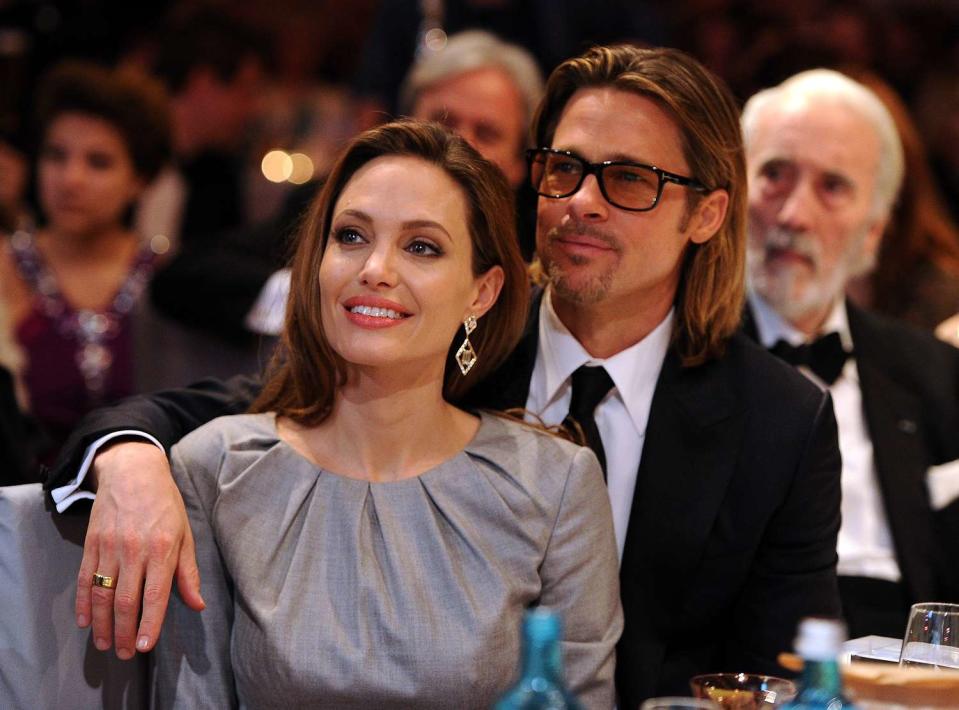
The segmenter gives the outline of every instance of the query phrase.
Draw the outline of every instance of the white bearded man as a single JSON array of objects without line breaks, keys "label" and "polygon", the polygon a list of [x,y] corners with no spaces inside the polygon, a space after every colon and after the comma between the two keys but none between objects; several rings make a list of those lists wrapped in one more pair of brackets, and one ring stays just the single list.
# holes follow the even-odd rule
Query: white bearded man
[{"label": "white bearded man", "polygon": [[746,327],[759,341],[830,391],[835,405],[843,460],[842,487],[842,524],[838,541],[840,594],[852,637],[873,634],[901,636],[910,604],[918,601],[959,599],[955,577],[959,501],[959,351],[924,334],[857,308],[843,298],[847,281],[871,268],[903,176],[903,152],[892,117],[871,90],[836,72],[813,69],[752,97],[743,109],[743,123],[749,181],[748,275],[750,290]]}]

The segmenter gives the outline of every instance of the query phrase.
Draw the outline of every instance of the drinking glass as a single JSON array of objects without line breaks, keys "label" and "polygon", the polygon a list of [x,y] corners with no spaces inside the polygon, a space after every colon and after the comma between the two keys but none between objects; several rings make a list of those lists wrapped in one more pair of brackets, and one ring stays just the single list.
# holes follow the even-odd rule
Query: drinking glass
[{"label": "drinking glass", "polygon": [[642,703],[640,710],[719,710],[720,706],[713,702],[707,699],[699,699],[683,697],[660,697],[648,699]]},{"label": "drinking glass", "polygon": [[944,669],[959,670],[959,604],[937,603],[922,603],[912,605],[903,640],[899,663],[901,667],[921,667],[929,669]]},{"label": "drinking glass", "polygon": [[698,698],[707,698],[717,703],[720,708],[731,710],[764,710],[781,706],[792,700],[797,694],[796,685],[791,681],[773,676],[742,673],[717,673],[695,676],[690,681],[690,686],[694,695]]}]

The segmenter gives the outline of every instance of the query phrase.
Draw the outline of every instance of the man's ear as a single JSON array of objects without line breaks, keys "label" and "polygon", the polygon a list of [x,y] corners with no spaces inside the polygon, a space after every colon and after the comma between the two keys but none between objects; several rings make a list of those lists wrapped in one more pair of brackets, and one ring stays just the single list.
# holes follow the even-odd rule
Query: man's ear
[{"label": "man's ear", "polygon": [[469,308],[468,312],[478,318],[485,314],[495,304],[503,285],[505,277],[502,266],[496,265],[483,274],[476,278],[476,295]]},{"label": "man's ear", "polygon": [[686,231],[692,243],[701,244],[709,240],[718,232],[724,221],[729,205],[729,193],[723,189],[717,189],[700,199],[688,222]]}]

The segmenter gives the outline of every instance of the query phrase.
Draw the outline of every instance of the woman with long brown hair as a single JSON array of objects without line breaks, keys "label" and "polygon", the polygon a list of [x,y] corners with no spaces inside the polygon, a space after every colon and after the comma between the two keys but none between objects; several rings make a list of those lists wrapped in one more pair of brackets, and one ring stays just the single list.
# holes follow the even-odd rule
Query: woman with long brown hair
[{"label": "woman with long brown hair", "polygon": [[851,286],[849,295],[860,305],[931,331],[944,320],[959,310],[959,230],[945,207],[928,159],[928,153],[908,109],[892,88],[873,73],[849,71],[850,75],[874,91],[892,115],[902,142],[905,164],[905,179],[882,240],[874,270]]},{"label": "woman with long brown hair", "polygon": [[613,705],[613,651],[621,628],[616,551],[607,496],[592,452],[513,420],[456,406],[471,386],[502,362],[521,336],[528,305],[528,284],[515,237],[510,192],[501,174],[463,141],[438,125],[401,122],[374,129],[356,138],[335,166],[302,231],[296,255],[282,346],[262,394],[249,414],[218,419],[190,435],[172,450],[172,465],[190,517],[208,607],[198,615],[175,598],[158,645],[158,698],[160,706],[488,707],[513,679],[519,660],[518,626],[524,608],[538,604],[559,608],[566,620],[564,648],[569,684],[590,708]]}]

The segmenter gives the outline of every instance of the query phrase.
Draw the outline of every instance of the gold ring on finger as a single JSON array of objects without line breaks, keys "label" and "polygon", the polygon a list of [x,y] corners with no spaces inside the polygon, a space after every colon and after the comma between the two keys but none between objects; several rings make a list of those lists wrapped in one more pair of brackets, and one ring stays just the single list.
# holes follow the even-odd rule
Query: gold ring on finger
[{"label": "gold ring on finger", "polygon": [[94,573],[93,578],[93,585],[109,589],[114,589],[116,585],[116,580],[114,576],[103,575],[99,573]]}]

